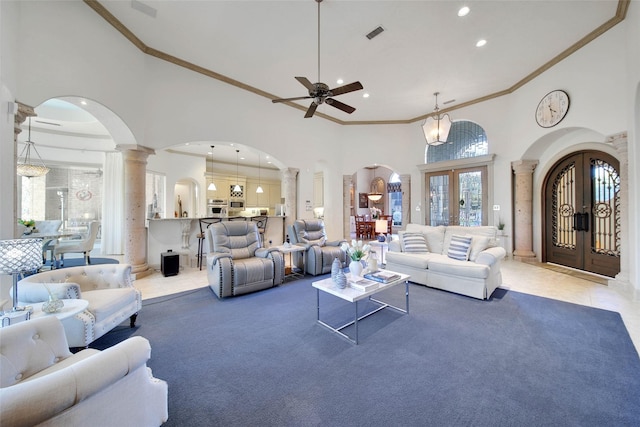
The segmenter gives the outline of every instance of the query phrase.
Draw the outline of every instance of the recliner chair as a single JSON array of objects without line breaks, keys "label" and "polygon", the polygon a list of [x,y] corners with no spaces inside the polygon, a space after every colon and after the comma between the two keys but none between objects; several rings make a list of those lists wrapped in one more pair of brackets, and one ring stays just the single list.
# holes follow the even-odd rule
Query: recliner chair
[{"label": "recliner chair", "polygon": [[284,277],[284,255],[275,248],[261,248],[261,241],[256,223],[251,221],[234,222],[224,221],[212,225],[205,231],[208,233],[206,241],[208,246],[207,261],[207,273],[209,285],[219,298],[239,295],[272,287],[283,283]]},{"label": "recliner chair", "polygon": [[[344,269],[346,267],[347,255],[340,247],[346,240],[327,241],[327,237],[323,221],[318,219],[310,220],[302,220],[300,219],[295,221],[293,225],[289,226],[289,235],[293,244],[305,246],[306,250],[306,263],[305,268],[306,272],[314,276],[331,272],[332,263],[335,258],[339,259]],[[295,259],[294,264],[299,265],[299,261],[300,254],[294,254],[294,256],[298,255]]]}]

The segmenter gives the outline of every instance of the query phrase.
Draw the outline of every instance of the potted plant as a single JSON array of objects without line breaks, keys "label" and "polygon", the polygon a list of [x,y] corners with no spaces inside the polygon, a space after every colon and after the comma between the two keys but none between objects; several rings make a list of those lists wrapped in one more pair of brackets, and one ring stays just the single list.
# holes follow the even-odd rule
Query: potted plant
[{"label": "potted plant", "polygon": [[499,236],[504,234],[505,223],[501,220],[503,219],[499,219],[497,227]]}]

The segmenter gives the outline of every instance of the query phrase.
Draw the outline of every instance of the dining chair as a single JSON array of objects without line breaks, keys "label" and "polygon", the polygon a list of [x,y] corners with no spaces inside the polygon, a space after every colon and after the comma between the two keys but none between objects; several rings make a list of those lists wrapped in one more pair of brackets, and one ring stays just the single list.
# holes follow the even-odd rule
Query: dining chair
[{"label": "dining chair", "polygon": [[60,241],[55,247],[53,253],[52,268],[56,267],[58,254],[60,257],[60,265],[64,265],[64,254],[69,253],[84,253],[84,265],[90,264],[90,253],[94,246],[100,227],[100,221],[93,221],[89,224],[87,236],[83,239],[77,240]]}]

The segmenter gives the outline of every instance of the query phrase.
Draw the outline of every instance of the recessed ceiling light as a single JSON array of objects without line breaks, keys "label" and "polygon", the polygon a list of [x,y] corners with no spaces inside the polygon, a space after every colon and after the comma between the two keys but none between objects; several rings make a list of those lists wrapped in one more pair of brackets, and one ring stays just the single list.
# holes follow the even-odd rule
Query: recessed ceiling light
[{"label": "recessed ceiling light", "polygon": [[184,144],[187,146],[191,144],[188,142]]},{"label": "recessed ceiling light", "polygon": [[370,96],[369,93],[364,93],[363,96],[363,98],[368,98]]},{"label": "recessed ceiling light", "polygon": [[84,100],[82,100],[80,101],[81,105],[87,105],[87,102]]},{"label": "recessed ceiling light", "polygon": [[481,47],[485,45],[486,45],[487,41],[484,39],[479,40],[476,44],[476,47]]},{"label": "recessed ceiling light", "polygon": [[458,16],[461,17],[466,16],[470,11],[469,7],[465,6],[458,10]]},{"label": "recessed ceiling light", "polygon": [[343,84],[344,82],[344,80],[342,79],[338,79],[336,83],[339,84]]}]

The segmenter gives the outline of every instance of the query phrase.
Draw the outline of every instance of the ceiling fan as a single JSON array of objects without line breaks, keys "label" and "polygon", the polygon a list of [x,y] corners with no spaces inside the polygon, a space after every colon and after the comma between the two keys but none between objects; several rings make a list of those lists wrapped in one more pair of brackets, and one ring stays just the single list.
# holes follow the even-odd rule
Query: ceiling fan
[{"label": "ceiling fan", "polygon": [[305,99],[312,99],[312,102],[307,111],[304,117],[309,118],[313,116],[318,106],[324,103],[350,114],[357,110],[353,107],[336,100],[332,97],[339,95],[363,89],[362,84],[358,81],[332,89],[327,84],[320,82],[320,3],[324,0],[315,0],[318,4],[318,83],[312,83],[305,77],[296,77],[294,78],[307,88],[309,95],[305,96],[281,99],[275,99],[271,102],[276,103]]}]

